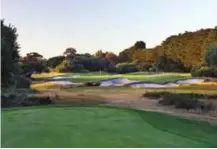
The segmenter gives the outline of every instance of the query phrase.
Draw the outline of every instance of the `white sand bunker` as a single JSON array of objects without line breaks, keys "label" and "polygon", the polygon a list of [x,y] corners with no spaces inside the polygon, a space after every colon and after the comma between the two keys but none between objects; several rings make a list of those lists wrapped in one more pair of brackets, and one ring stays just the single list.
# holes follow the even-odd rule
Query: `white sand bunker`
[{"label": "white sand bunker", "polygon": [[100,81],[100,86],[118,86],[130,83],[135,82],[135,81],[127,79],[128,78],[117,78],[113,79],[105,80]]},{"label": "white sand bunker", "polygon": [[121,86],[125,85],[136,88],[162,88],[171,87],[175,87],[181,84],[195,84],[199,83],[204,82],[204,79],[202,78],[195,78],[183,79],[172,82],[164,83],[159,83],[145,82],[130,80],[126,78],[116,78],[114,79],[104,80],[100,81],[100,86],[105,86],[103,87],[110,86]]},{"label": "white sand bunker", "polygon": [[144,82],[133,83],[128,86],[130,86],[136,88],[159,88],[174,87],[179,86],[181,84],[195,84],[204,82],[204,79],[200,78],[190,78],[188,79],[184,79],[178,80],[174,82],[168,83],[154,83],[146,82],[142,83]]},{"label": "white sand bunker", "polygon": [[65,79],[76,78],[80,77],[80,75],[74,75],[72,76],[56,76],[49,79],[54,80],[61,80]]},{"label": "white sand bunker", "polygon": [[175,82],[175,83],[180,84],[194,84],[204,82],[204,79],[200,78],[192,78],[188,79],[184,79],[176,81]]},{"label": "white sand bunker", "polygon": [[56,84],[65,85],[75,84],[73,82],[69,81],[49,81]]},{"label": "white sand bunker", "polygon": [[168,83],[164,84],[152,83],[146,82],[148,83],[137,83],[129,85],[130,86],[136,88],[161,88],[170,87],[174,87],[178,85],[175,83]]}]

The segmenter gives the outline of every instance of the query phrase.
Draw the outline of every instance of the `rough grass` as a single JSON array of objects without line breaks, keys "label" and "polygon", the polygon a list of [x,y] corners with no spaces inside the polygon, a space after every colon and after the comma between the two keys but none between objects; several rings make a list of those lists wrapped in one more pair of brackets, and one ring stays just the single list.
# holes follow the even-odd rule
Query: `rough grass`
[{"label": "rough grass", "polygon": [[45,107],[43,108],[22,108],[10,110],[2,110],[2,139],[1,143],[2,147],[31,147],[29,148],[38,147],[50,147],[54,148],[59,147],[135,147],[202,147],[217,147],[216,137],[217,139],[217,126],[203,122],[187,120],[182,118],[167,115],[159,113],[149,112],[134,110],[100,107],[51,107],[53,108]]},{"label": "rough grass", "polygon": [[215,94],[209,94],[193,93],[176,93],[170,92],[161,91],[157,92],[145,92],[143,95],[143,97],[154,98],[160,98],[168,95],[171,96],[169,95],[174,96],[178,96],[183,97],[181,96],[185,97],[184,96],[189,98],[190,99],[217,99],[217,93]]}]

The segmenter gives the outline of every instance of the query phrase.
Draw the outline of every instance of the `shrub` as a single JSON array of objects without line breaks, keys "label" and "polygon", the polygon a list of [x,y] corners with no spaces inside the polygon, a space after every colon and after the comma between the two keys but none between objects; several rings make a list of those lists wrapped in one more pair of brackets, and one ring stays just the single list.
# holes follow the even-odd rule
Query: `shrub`
[{"label": "shrub", "polygon": [[78,72],[83,73],[88,73],[90,71],[86,69],[83,69]]},{"label": "shrub", "polygon": [[124,73],[137,72],[138,70],[135,63],[120,63],[116,65],[117,71],[119,73],[123,74]]},{"label": "shrub", "polygon": [[100,86],[100,82],[85,82],[84,85],[87,86]]},{"label": "shrub", "polygon": [[166,94],[164,95],[162,100],[159,101],[160,104],[165,105],[173,105],[177,108],[188,109],[194,109],[211,110],[215,108],[215,106],[211,103],[213,102],[206,103],[203,101],[197,100],[200,98],[205,96],[200,94],[199,95],[193,94],[187,94],[181,93],[179,94]]},{"label": "shrub", "polygon": [[56,72],[70,72],[68,65],[69,65],[69,60],[64,60],[61,64],[57,65],[55,69],[53,70]]},{"label": "shrub", "polygon": [[54,56],[56,57],[49,58],[47,61],[47,66],[51,68],[55,68],[57,66],[62,63],[65,58],[64,56]]},{"label": "shrub", "polygon": [[149,70],[153,69],[153,64],[148,62],[143,62],[145,63],[142,63],[138,65],[138,69],[141,71],[151,71]]},{"label": "shrub", "polygon": [[217,77],[217,67],[213,67],[201,66],[203,67],[198,68],[200,67],[193,67],[191,71],[191,75],[195,77],[203,77],[201,76],[206,77]]},{"label": "shrub", "polygon": [[9,91],[5,91],[1,96],[1,106],[4,107],[16,107],[27,106],[44,105],[52,104],[52,100],[48,97],[38,97],[34,95],[28,96],[29,93],[27,93],[32,91],[30,90],[13,90]]},{"label": "shrub", "polygon": [[179,60],[175,61],[169,58],[166,55],[162,56],[158,57],[158,58],[155,64],[156,68],[158,71],[171,72],[184,72],[185,70],[184,64],[180,61]]},{"label": "shrub", "polygon": [[160,104],[165,105],[174,105],[176,98],[176,97],[171,94],[168,94],[164,95],[162,100],[159,101]]},{"label": "shrub", "polygon": [[205,51],[204,56],[204,61],[207,65],[208,66],[212,66],[210,67],[215,66],[217,67],[217,43],[212,45],[208,48],[209,49]]},{"label": "shrub", "polygon": [[114,67],[111,67],[107,69],[107,72],[114,73],[118,72],[116,71],[118,70]]},{"label": "shrub", "polygon": [[25,106],[29,106],[38,105],[47,105],[52,104],[52,99],[51,101],[50,97],[46,96],[48,97],[44,96],[44,97],[35,96],[30,96],[30,98],[29,96],[25,102],[23,102],[24,107]]},{"label": "shrub", "polygon": [[143,94],[143,97],[152,98],[157,99],[155,98],[160,98],[167,94],[171,94],[168,92],[147,92]]}]

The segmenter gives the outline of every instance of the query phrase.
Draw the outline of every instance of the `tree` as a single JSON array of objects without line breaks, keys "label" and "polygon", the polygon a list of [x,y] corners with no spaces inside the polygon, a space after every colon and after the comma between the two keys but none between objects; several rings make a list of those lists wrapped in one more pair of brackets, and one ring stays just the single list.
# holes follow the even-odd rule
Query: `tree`
[{"label": "tree", "polygon": [[19,53],[18,48],[19,50],[19,46],[17,42],[17,38],[18,36],[17,31],[15,27],[11,25],[8,25],[8,26],[4,24],[4,20],[1,20],[1,79],[2,85],[6,85],[10,83],[11,83],[12,74],[20,73],[18,72],[19,66],[18,68]]},{"label": "tree", "polygon": [[141,41],[137,41],[134,45],[129,48],[126,49],[119,53],[119,58],[120,62],[131,62],[133,59],[133,55],[135,52],[146,48],[146,46],[145,42]]},{"label": "tree", "polygon": [[27,53],[26,56],[22,57],[20,61],[23,62],[37,62],[42,61],[43,57],[43,56],[36,52],[30,52],[32,53]]},{"label": "tree", "polygon": [[139,49],[146,49],[146,43],[142,41],[137,41],[134,45],[134,47],[136,50]]},{"label": "tree", "polygon": [[22,73],[26,73],[30,72],[35,71],[39,73],[43,72],[44,71],[48,71],[47,67],[46,66],[47,64],[46,59],[44,59],[42,55],[36,52],[30,52],[32,53],[27,53],[26,56],[25,56],[20,59],[21,65],[22,71],[23,69]]},{"label": "tree", "polygon": [[77,51],[75,51],[77,50],[71,47],[70,47],[68,48],[67,48],[63,54],[66,58],[74,58],[74,56],[75,56]]},{"label": "tree", "polygon": [[118,56],[112,52],[108,52],[107,54],[106,52],[105,58],[106,58],[114,65],[116,65],[118,62]]},{"label": "tree", "polygon": [[217,66],[217,43],[209,47],[207,51],[205,51],[204,56],[204,60],[207,65],[212,67],[213,66]]},{"label": "tree", "polygon": [[47,60],[47,66],[51,68],[54,68],[58,65],[62,63],[65,58],[64,56],[54,56],[56,57],[52,57]]},{"label": "tree", "polygon": [[105,58],[105,57],[108,52],[103,52],[102,50],[98,50],[95,54],[96,57]]}]

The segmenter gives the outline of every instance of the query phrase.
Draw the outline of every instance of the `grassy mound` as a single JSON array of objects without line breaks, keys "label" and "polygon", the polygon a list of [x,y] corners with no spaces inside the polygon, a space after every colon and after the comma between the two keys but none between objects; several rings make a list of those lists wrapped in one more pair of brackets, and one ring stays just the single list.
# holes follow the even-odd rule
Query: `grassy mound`
[{"label": "grassy mound", "polygon": [[194,121],[158,113],[124,109],[100,107],[45,107],[39,108],[21,108],[13,110],[2,110],[2,147],[80,147],[217,147],[216,137],[217,139],[217,126],[213,126],[207,123]]}]

